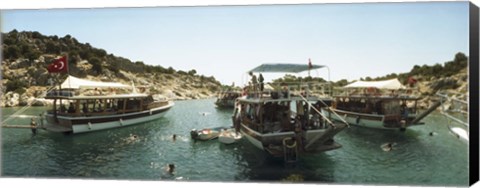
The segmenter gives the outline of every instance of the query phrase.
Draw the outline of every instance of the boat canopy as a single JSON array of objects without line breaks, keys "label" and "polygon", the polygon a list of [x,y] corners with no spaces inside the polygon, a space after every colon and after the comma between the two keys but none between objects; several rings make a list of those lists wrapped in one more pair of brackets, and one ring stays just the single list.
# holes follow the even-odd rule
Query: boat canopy
[{"label": "boat canopy", "polygon": [[396,78],[394,79],[387,80],[381,81],[357,81],[347,85],[343,87],[346,88],[369,88],[371,87],[381,89],[405,89],[406,87],[400,83],[398,79]]},{"label": "boat canopy", "polygon": [[269,64],[263,64],[249,71],[250,72],[259,72],[288,73],[298,73],[309,70],[317,69],[325,67],[324,65],[320,65],[298,64],[291,64],[279,63],[273,64],[267,63]]},{"label": "boat canopy", "polygon": [[131,88],[131,86],[115,82],[106,82],[94,81],[82,79],[69,75],[61,85],[62,90],[63,89],[71,89],[90,88]]}]

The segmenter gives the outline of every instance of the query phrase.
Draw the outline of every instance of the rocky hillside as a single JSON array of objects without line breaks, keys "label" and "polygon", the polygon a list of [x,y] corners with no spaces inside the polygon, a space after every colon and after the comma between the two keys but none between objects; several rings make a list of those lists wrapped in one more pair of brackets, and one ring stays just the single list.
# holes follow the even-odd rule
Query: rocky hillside
[{"label": "rocky hillside", "polygon": [[[86,43],[80,43],[74,38],[68,35],[64,37],[50,36],[45,36],[37,32],[18,32],[14,30],[8,33],[2,33],[2,52],[3,56],[1,70],[2,77],[0,87],[0,107],[21,106],[31,102],[49,87],[53,74],[49,74],[46,68],[57,57],[68,55],[69,75],[94,80],[119,82],[130,85],[132,82],[137,86],[145,87],[148,92],[179,100],[190,99],[208,98],[214,96],[215,92],[221,88],[221,84],[213,77],[207,77],[203,75],[198,75],[195,70],[184,71],[171,68],[165,68],[159,65],[155,66],[147,65],[140,61],[133,62],[125,58],[115,56],[102,49],[95,48]],[[45,105],[41,102],[36,102],[36,105]]]},{"label": "rocky hillside", "polygon": [[[373,79],[367,78],[361,80],[381,80],[394,78],[398,78],[404,85],[408,85],[408,78],[410,77],[414,78],[417,82],[415,86],[414,94],[421,97],[420,106],[422,108],[428,108],[432,103],[438,99],[437,92],[448,94],[450,97],[462,100],[467,101],[469,94],[469,88],[468,81],[469,77],[468,72],[468,57],[462,53],[457,53],[451,61],[444,62],[442,65],[438,63],[432,66],[426,65],[418,66],[420,65],[415,65],[410,72],[397,74],[393,73],[385,76]],[[451,104],[448,102],[444,104],[448,108]]]}]

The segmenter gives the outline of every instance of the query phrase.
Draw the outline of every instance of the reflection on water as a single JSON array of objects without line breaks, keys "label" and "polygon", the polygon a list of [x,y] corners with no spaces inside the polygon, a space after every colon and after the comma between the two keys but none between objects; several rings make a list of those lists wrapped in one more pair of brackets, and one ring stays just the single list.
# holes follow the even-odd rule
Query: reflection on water
[{"label": "reflection on water", "polygon": [[[409,128],[405,132],[397,131],[388,131],[354,127],[347,128],[336,136],[335,140],[343,146],[339,149],[301,157],[297,164],[284,164],[283,159],[274,159],[253,146],[245,139],[233,145],[224,145],[215,140],[203,142],[190,140],[190,129],[200,129],[208,127],[231,126],[231,109],[217,109],[214,105],[214,99],[208,100],[177,101],[175,106],[163,118],[143,124],[121,128],[77,135],[66,135],[41,131],[34,137],[28,129],[2,129],[2,176],[15,177],[48,177],[94,179],[166,180],[185,181],[242,182],[249,181],[264,182],[300,181],[323,184],[347,184],[415,185],[454,186],[466,186],[468,182],[468,147],[449,134],[445,119],[441,115],[434,113],[425,119],[426,125]],[[395,143],[392,150],[388,152],[383,151],[381,146],[386,143]],[[44,109],[36,107],[25,112],[32,115],[41,113]],[[169,164],[175,164],[174,174],[165,173],[165,167]],[[13,112],[16,108],[7,108],[2,111],[4,117]],[[29,120],[13,119],[14,124],[28,124]],[[174,133],[178,137],[173,140]]]}]

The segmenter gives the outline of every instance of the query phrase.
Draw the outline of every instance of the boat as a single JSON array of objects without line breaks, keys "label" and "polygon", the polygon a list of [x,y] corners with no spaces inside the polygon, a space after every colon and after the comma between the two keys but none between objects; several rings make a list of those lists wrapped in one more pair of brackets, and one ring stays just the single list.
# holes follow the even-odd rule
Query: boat
[{"label": "boat", "polygon": [[[331,117],[335,120],[339,120],[340,117],[348,122],[349,124],[364,127],[389,130],[400,130],[405,131],[407,127],[425,124],[419,121],[438,107],[441,103],[436,103],[424,112],[420,113],[417,107],[417,103],[421,98],[414,95],[412,91],[404,86],[396,78],[394,79],[379,81],[357,81],[342,87],[343,93],[338,95],[333,96],[334,100],[330,112],[322,108],[322,112],[327,116]],[[332,115],[333,112],[341,116]]]},{"label": "boat", "polygon": [[236,129],[231,128],[230,129],[226,129],[222,130],[221,131],[218,137],[219,142],[226,144],[230,144],[235,143],[242,139],[242,134],[238,132],[234,130]]},{"label": "boat", "polygon": [[41,115],[40,120],[40,127],[48,131],[67,133],[83,133],[128,126],[145,122],[157,119],[163,116],[170,109],[174,106],[173,102],[166,99],[154,99],[153,95],[142,93],[138,93],[133,85],[132,86],[114,82],[101,82],[82,79],[69,75],[58,89],[50,91],[44,99],[53,100],[53,107],[49,110]]},{"label": "boat", "polygon": [[[317,84],[302,82],[300,83],[280,83],[282,84],[269,83],[276,89],[267,94],[262,91],[255,91],[251,89],[246,96],[238,98],[235,107],[232,118],[235,130],[239,131],[250,143],[274,157],[284,157],[285,162],[292,162],[296,161],[297,157],[306,154],[317,153],[340,148],[342,146],[334,141],[334,136],[348,126],[346,123],[334,122],[330,120],[320,112],[320,109],[328,107],[332,99],[319,97],[311,92],[314,88],[310,87]],[[320,65],[287,64],[282,63],[278,64],[263,64],[249,71],[253,73],[297,73],[325,67]]]},{"label": "boat", "polygon": [[234,108],[234,105],[236,98],[240,97],[242,94],[242,92],[241,91],[232,90],[228,90],[218,93],[217,98],[217,99],[214,104],[218,107],[223,108]]},{"label": "boat", "polygon": [[227,129],[230,127],[215,127],[213,128],[205,128],[200,130],[194,129],[191,130],[190,133],[192,139],[196,140],[205,141],[215,139],[219,136],[221,131],[225,129]]}]

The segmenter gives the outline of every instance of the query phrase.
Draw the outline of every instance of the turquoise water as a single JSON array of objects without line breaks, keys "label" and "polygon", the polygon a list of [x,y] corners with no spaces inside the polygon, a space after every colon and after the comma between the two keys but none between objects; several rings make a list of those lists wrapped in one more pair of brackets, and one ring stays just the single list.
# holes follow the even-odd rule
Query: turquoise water
[{"label": "turquoise water", "polygon": [[[195,142],[190,139],[189,131],[194,128],[199,129],[208,127],[231,126],[231,110],[215,109],[214,99],[202,100],[176,101],[176,105],[162,118],[155,121],[128,127],[76,135],[66,135],[41,131],[34,137],[28,129],[2,129],[2,156],[1,171],[3,177],[33,177],[81,179],[148,180],[230,182],[282,182],[293,175],[303,178],[303,182],[321,184],[402,185],[467,186],[469,166],[468,157],[468,146],[458,140],[448,132],[447,121],[444,117],[437,113],[429,115],[425,120],[426,125],[413,127],[404,132],[396,131],[386,131],[354,127],[348,128],[335,137],[337,142],[344,146],[340,149],[304,157],[296,164],[285,165],[282,160],[273,159],[244,140],[232,145],[224,145],[215,140],[204,142]],[[384,152],[379,146],[387,142],[396,142],[392,151]],[[170,163],[175,164],[176,168],[174,174],[165,173],[165,166]],[[28,110],[25,114],[39,114],[46,108],[36,107]],[[2,112],[3,118],[14,112],[17,108],[3,108]],[[14,119],[11,124],[29,124],[28,119]],[[131,134],[139,135],[137,140],[129,139]],[[173,134],[178,135],[175,142],[172,138]],[[435,132],[434,136],[430,136],[429,132]]]}]

